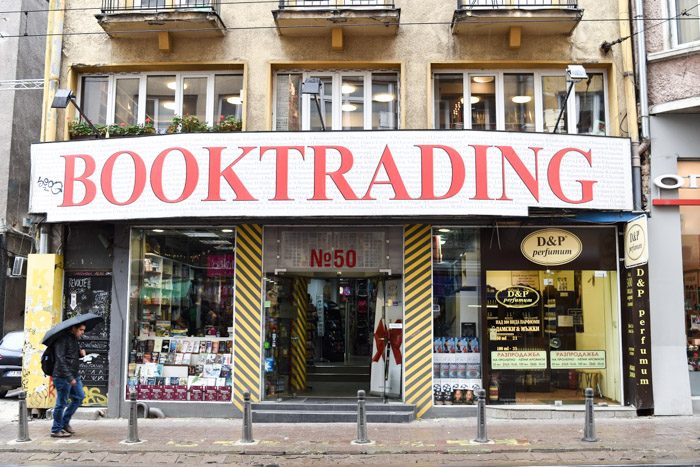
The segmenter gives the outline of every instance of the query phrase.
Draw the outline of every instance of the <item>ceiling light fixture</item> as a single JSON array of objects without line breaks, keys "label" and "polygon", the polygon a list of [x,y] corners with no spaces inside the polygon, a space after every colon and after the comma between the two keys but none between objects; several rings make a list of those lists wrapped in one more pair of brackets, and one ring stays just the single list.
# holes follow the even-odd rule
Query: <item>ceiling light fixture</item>
[{"label": "ceiling light fixture", "polygon": [[391,93],[378,93],[373,96],[373,100],[379,102],[386,103],[391,102],[395,100],[395,95]]},{"label": "ceiling light fixture", "polygon": [[173,101],[164,101],[162,104],[162,106],[166,109],[170,110],[174,110],[175,108],[175,102]]},{"label": "ceiling light fixture", "polygon": [[226,228],[221,230],[222,233],[231,233],[234,231],[231,229]]},{"label": "ceiling light fixture", "polygon": [[342,93],[345,94],[351,94],[355,92],[357,88],[353,85],[348,83],[343,83],[341,89]]},{"label": "ceiling light fixture", "polygon": [[347,112],[352,112],[356,110],[357,110],[357,106],[351,103],[344,103],[342,106],[342,111]]},{"label": "ceiling light fixture", "polygon": [[230,104],[237,105],[241,105],[242,103],[242,97],[239,95],[233,95],[226,98],[226,101]]},{"label": "ceiling light fixture", "polygon": [[151,230],[154,232],[158,233],[162,233],[165,231],[162,229],[155,228]]},{"label": "ceiling light fixture", "polygon": [[475,104],[479,102],[480,100],[480,98],[476,96],[471,96],[470,99],[471,104]]},{"label": "ceiling light fixture", "polygon": [[478,83],[488,83],[494,81],[495,78],[492,76],[474,76],[473,78],[472,76],[472,81]]},{"label": "ceiling light fixture", "polygon": [[520,104],[528,103],[532,100],[532,96],[521,95],[517,95],[519,96],[514,96],[511,98],[512,102]]}]

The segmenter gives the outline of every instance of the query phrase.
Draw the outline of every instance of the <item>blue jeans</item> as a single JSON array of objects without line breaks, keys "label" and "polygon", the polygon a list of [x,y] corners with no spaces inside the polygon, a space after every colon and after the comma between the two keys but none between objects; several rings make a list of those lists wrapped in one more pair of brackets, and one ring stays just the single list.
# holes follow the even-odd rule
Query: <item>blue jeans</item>
[{"label": "blue jeans", "polygon": [[[73,387],[67,378],[55,377],[53,381],[56,391],[56,402],[53,415],[53,424],[51,430],[54,433],[61,431],[65,426],[69,425],[72,416],[81,405],[85,395],[80,377],[76,378],[76,383]],[[67,402],[70,397],[70,403]]]}]

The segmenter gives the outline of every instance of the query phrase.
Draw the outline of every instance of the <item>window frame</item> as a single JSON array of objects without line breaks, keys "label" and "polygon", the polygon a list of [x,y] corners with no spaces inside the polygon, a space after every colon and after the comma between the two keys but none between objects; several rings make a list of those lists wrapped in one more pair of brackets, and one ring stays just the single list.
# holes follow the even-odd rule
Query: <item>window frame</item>
[{"label": "window frame", "polygon": [[[543,116],[544,102],[542,79],[546,77],[561,77],[566,78],[565,70],[543,69],[443,69],[437,71],[433,70],[431,78],[431,92],[432,129],[438,128],[438,116],[435,111],[437,96],[435,76],[445,74],[463,74],[463,98],[465,103],[470,102],[471,96],[470,80],[472,76],[495,76],[496,130],[479,130],[482,131],[505,131],[505,96],[504,75],[513,74],[532,74],[534,79],[534,112],[535,132],[544,132],[544,120]],[[561,134],[589,134],[587,133],[578,133],[577,127],[576,96],[576,88],[575,84],[567,101],[566,113],[567,133],[557,133]],[[610,112],[607,71],[599,68],[586,69],[589,76],[596,73],[603,76],[603,96],[605,108],[606,127],[605,136],[610,136]],[[471,130],[472,126],[471,106],[462,105],[464,129]]]},{"label": "window frame", "polygon": [[[224,70],[208,72],[196,71],[189,72],[167,71],[163,70],[143,73],[135,72],[111,73],[93,73],[81,74],[78,79],[77,100],[82,106],[83,96],[83,84],[85,78],[98,77],[106,77],[108,81],[107,119],[104,125],[111,125],[115,123],[117,80],[124,79],[139,79],[137,124],[144,124],[146,119],[147,85],[148,77],[167,76],[174,76],[175,81],[174,100],[175,104],[174,115],[182,117],[183,99],[184,92],[183,85],[185,79],[198,78],[207,78],[206,93],[206,124],[212,126],[218,122],[218,115],[215,115],[215,85],[217,76],[235,75],[241,77],[241,84],[240,95],[242,100],[241,107],[241,117],[244,113],[245,95],[245,82],[243,70]],[[102,124],[104,122],[92,122]]]},{"label": "window frame", "polygon": [[[400,71],[391,69],[385,70],[312,70],[282,69],[275,70],[272,101],[272,131],[287,131],[277,129],[277,114],[278,100],[276,83],[279,75],[297,74],[301,75],[302,82],[311,77],[325,78],[330,77],[332,81],[331,93],[324,89],[324,94],[331,94],[331,106],[332,124],[328,126],[328,122],[324,122],[327,130],[340,131],[359,131],[358,129],[350,130],[344,130],[342,120],[343,114],[342,107],[343,103],[342,86],[343,78],[348,77],[356,78],[363,77],[363,130],[381,131],[372,129],[372,119],[374,102],[372,98],[373,74],[394,74],[396,78],[397,95],[396,100],[396,126],[393,130],[400,129],[400,100],[401,94]],[[311,114],[316,111],[310,95],[302,93],[301,112],[301,131],[317,131],[311,129]]]},{"label": "window frame", "polygon": [[[680,49],[700,46],[700,34],[699,32],[698,37],[696,40],[687,42],[679,42],[679,37],[680,35],[679,30],[680,24],[677,15],[679,15],[676,5],[677,0],[669,0],[667,4],[669,15],[672,19],[669,23],[669,33],[671,41],[671,49]],[[700,6],[695,10],[700,14]],[[700,18],[698,18],[698,22],[700,23]]]}]

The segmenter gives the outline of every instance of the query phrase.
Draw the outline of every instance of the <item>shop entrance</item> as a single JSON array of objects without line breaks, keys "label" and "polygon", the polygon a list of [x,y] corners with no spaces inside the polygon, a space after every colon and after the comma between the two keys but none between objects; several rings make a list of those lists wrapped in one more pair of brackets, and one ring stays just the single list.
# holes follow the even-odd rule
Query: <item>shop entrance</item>
[{"label": "shop entrance", "polygon": [[355,397],[360,389],[373,397],[401,398],[401,360],[394,358],[394,354],[401,356],[402,334],[401,278],[367,273],[347,275],[314,272],[307,274],[268,274],[265,279],[263,359],[264,387],[265,399],[272,400],[299,397],[330,398]]}]

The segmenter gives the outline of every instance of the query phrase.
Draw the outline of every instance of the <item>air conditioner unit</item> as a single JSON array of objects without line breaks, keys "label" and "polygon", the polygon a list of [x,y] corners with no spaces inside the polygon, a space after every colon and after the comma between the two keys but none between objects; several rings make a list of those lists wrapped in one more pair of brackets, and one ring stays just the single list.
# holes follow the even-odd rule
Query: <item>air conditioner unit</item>
[{"label": "air conditioner unit", "polygon": [[16,256],[14,259],[12,270],[10,276],[13,277],[22,277],[26,275],[26,265],[27,259],[26,257]]}]

